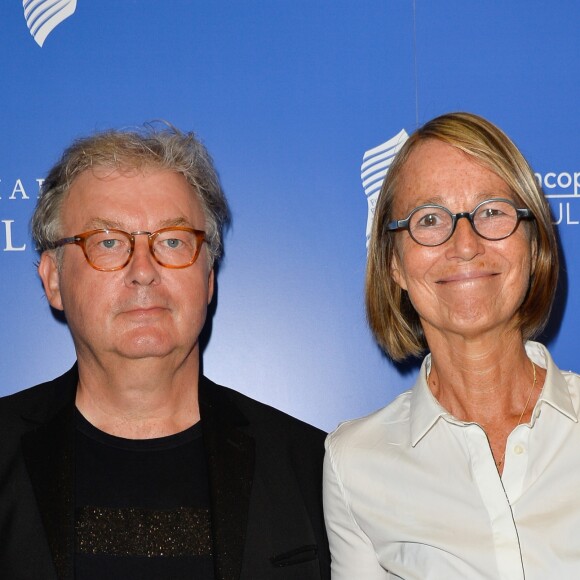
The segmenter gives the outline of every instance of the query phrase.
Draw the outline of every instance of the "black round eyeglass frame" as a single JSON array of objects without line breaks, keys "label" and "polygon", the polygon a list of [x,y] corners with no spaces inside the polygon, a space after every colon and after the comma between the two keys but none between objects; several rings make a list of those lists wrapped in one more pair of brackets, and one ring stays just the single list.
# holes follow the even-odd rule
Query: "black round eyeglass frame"
[{"label": "black round eyeglass frame", "polygon": [[[531,220],[535,219],[533,212],[527,208],[517,208],[513,200],[505,198],[490,198],[481,202],[470,212],[464,212],[452,213],[449,209],[444,206],[436,204],[425,204],[414,208],[406,218],[389,222],[385,226],[385,231],[392,232],[407,230],[411,238],[420,245],[430,247],[435,247],[443,244],[452,237],[457,225],[458,220],[465,217],[470,223],[474,232],[479,236],[490,241],[498,241],[507,238],[513,234],[522,220]],[[508,204],[514,208],[516,218],[513,229],[508,233],[504,235],[496,237],[492,237],[481,234],[477,229],[474,221],[474,217],[479,209],[484,205],[491,202],[503,202]],[[445,211],[450,217],[452,221],[448,235],[442,240],[432,244],[426,243],[418,240],[414,237],[410,227],[410,222],[413,216],[419,211],[428,208],[435,208]]]},{"label": "black round eyeglass frame", "polygon": [[[108,228],[91,230],[74,236],[60,239],[54,242],[49,249],[55,249],[70,244],[74,244],[81,247],[86,260],[90,266],[96,270],[106,272],[118,271],[126,267],[129,263],[134,253],[135,245],[135,236],[140,235],[147,235],[149,251],[157,263],[164,267],[171,269],[182,269],[193,265],[196,261],[200,253],[203,244],[206,240],[204,231],[184,226],[170,226],[152,232],[144,231],[127,232],[119,229],[112,229]],[[92,236],[99,233],[115,233],[123,235],[130,241],[130,248],[128,252],[126,261],[121,265],[111,268],[104,268],[97,266],[90,260],[86,247],[86,240]],[[168,264],[161,261],[155,253],[153,246],[157,237],[164,232],[177,230],[180,231],[186,231],[194,234],[196,241],[196,250],[193,256],[187,263],[178,265]]]}]

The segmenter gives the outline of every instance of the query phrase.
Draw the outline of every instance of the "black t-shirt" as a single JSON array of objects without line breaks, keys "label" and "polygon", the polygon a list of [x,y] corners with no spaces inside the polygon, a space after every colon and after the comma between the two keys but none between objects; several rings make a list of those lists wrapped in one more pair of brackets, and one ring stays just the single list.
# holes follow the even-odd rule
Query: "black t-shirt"
[{"label": "black t-shirt", "polygon": [[97,430],[77,411],[76,416],[77,432],[75,454],[75,580],[114,580],[118,579],[161,580],[214,580],[207,472],[199,423],[180,433],[162,438],[135,440],[116,437]]}]

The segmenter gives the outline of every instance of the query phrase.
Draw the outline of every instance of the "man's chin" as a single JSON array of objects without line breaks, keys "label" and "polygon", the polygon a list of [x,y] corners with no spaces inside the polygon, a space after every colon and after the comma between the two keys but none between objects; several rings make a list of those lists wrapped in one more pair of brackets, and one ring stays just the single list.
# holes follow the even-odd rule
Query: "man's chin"
[{"label": "man's chin", "polygon": [[118,351],[121,356],[132,359],[158,358],[167,356],[174,350],[175,346],[167,336],[162,336],[157,333],[153,333],[144,335],[141,332],[138,337],[132,336],[126,336],[118,346]]}]

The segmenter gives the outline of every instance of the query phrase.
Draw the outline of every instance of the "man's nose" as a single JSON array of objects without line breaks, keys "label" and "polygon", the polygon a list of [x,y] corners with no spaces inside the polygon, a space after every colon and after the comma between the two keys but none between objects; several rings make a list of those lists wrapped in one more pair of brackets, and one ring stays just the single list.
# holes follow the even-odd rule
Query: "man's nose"
[{"label": "man's nose", "polygon": [[156,261],[150,250],[148,235],[135,235],[134,251],[130,261],[126,268],[126,279],[128,284],[134,284],[147,285],[159,281],[159,274],[160,266]]}]

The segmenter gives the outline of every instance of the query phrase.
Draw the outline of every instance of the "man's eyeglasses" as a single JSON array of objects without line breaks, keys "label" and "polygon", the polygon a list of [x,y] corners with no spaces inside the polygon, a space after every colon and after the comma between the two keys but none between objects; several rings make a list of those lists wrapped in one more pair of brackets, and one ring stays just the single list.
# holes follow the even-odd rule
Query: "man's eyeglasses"
[{"label": "man's eyeglasses", "polygon": [[105,272],[121,270],[129,263],[134,252],[136,235],[147,235],[150,252],[157,263],[164,267],[177,269],[188,267],[196,261],[205,238],[205,232],[182,226],[173,226],[160,229],[154,232],[140,231],[129,233],[122,230],[112,229],[99,229],[86,232],[70,237],[59,239],[51,247],[56,248],[69,244],[75,244],[81,247],[87,261],[94,269]]},{"label": "man's eyeglasses", "polygon": [[391,221],[386,226],[386,231],[395,231],[408,230],[412,239],[420,245],[429,246],[438,246],[450,239],[454,232],[459,219],[464,218],[468,219],[474,231],[484,239],[495,241],[506,238],[513,234],[517,228],[520,221],[534,219],[531,209],[517,208],[512,200],[498,198],[486,200],[477,205],[472,212],[461,212],[454,214],[444,206],[432,204],[423,205],[413,209],[406,219]]}]

